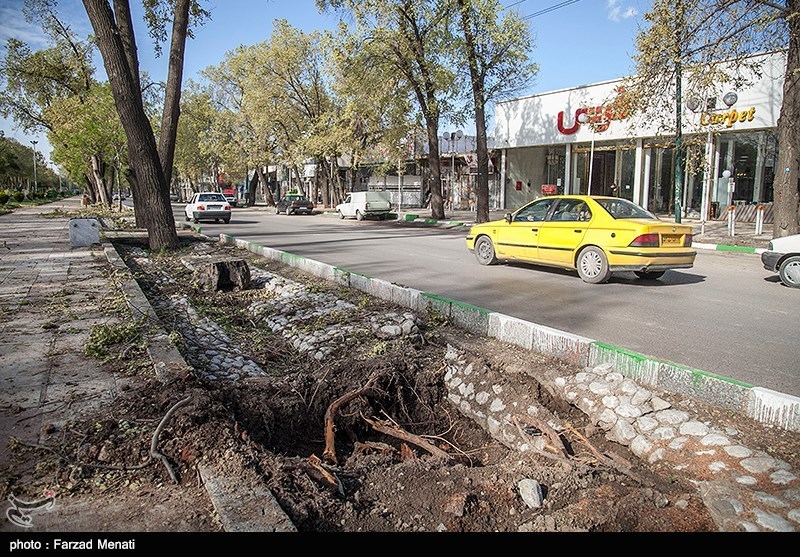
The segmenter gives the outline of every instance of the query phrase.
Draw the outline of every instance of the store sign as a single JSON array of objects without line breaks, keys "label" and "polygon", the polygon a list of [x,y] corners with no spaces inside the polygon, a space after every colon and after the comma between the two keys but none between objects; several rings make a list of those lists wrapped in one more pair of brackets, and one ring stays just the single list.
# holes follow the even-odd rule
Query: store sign
[{"label": "store sign", "polygon": [[545,195],[555,195],[557,191],[557,186],[554,184],[543,184],[542,187],[542,194]]},{"label": "store sign", "polygon": [[[560,133],[567,135],[575,134],[580,128],[579,115],[586,114],[588,118],[587,123],[593,125],[595,132],[603,132],[608,129],[612,120],[625,120],[628,116],[627,111],[621,103],[613,102],[610,104],[591,107],[579,108],[575,112],[572,126],[566,127],[564,120],[565,116],[564,111],[559,112],[557,116],[557,127]],[[618,93],[622,91],[619,88]]]},{"label": "store sign", "polygon": [[725,127],[730,128],[738,122],[741,123],[753,121],[755,116],[756,108],[752,106],[749,110],[740,112],[733,108],[729,112],[715,113],[701,113],[700,122],[701,126],[716,125],[725,125]]}]

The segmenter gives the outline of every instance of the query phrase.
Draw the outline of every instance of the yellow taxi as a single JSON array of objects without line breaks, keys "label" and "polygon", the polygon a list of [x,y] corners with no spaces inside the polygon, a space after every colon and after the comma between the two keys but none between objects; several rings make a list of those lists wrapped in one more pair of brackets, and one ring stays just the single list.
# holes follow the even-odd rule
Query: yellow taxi
[{"label": "yellow taxi", "polygon": [[623,198],[577,195],[562,195],[538,198],[512,213],[506,214],[505,220],[488,222],[472,226],[466,238],[467,248],[475,253],[477,261],[483,265],[490,265],[501,261],[519,261],[576,270],[583,281],[590,283],[603,283],[609,279],[612,272],[632,271],[641,279],[659,279],[666,270],[692,267],[697,253],[692,248],[692,226],[665,222],[636,204]]}]

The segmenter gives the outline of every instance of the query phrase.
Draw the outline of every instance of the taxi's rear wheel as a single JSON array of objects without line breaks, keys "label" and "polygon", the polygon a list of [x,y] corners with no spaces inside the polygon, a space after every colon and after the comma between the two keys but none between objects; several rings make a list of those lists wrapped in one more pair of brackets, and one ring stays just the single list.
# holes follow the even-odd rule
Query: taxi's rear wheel
[{"label": "taxi's rear wheel", "polygon": [[788,258],[781,264],[779,272],[781,282],[788,287],[796,288],[800,288],[800,256],[793,256]]},{"label": "taxi's rear wheel", "polygon": [[498,261],[496,257],[495,250],[491,239],[486,236],[481,236],[476,242],[474,250],[477,261],[482,265],[490,265],[494,264]]},{"label": "taxi's rear wheel", "polygon": [[588,246],[579,253],[576,266],[579,275],[582,280],[588,283],[595,284],[604,283],[609,279],[611,274],[605,254],[601,249],[594,246]]},{"label": "taxi's rear wheel", "polygon": [[665,271],[634,271],[637,277],[641,279],[654,280],[658,279],[664,275]]}]

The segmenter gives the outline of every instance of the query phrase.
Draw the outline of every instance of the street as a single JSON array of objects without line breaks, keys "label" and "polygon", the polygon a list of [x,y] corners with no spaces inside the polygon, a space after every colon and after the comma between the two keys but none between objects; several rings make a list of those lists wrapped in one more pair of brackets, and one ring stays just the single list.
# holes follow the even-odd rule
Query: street
[{"label": "street", "polygon": [[[465,247],[466,228],[446,229],[388,222],[343,220],[322,215],[304,216],[276,215],[264,207],[235,209],[231,224],[201,223],[203,233],[212,236],[224,233],[368,275],[443,296],[744,382],[800,397],[800,368],[796,326],[791,317],[800,311],[800,292],[782,286],[776,275],[763,269],[758,255],[699,250],[694,268],[667,272],[660,281],[639,281],[631,272],[614,275],[608,284],[592,285],[582,282],[574,272],[514,263],[482,268]],[[176,220],[183,221],[183,204],[173,204]]]}]

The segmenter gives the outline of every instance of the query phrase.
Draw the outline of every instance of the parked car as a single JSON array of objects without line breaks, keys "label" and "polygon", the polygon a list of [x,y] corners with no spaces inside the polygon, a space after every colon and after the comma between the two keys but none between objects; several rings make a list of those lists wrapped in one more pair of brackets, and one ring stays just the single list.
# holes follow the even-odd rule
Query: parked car
[{"label": "parked car", "polygon": [[297,214],[312,214],[315,208],[315,204],[307,197],[299,194],[287,194],[276,203],[275,210],[276,214],[281,213],[285,213],[286,215]]},{"label": "parked car", "polygon": [[177,202],[179,201],[179,197],[177,193],[171,193],[169,196],[170,202]]},{"label": "parked car", "polygon": [[576,270],[584,281],[590,283],[603,283],[609,279],[612,272],[633,271],[640,279],[658,279],[669,269],[692,268],[697,253],[692,248],[692,226],[665,222],[636,204],[622,198],[563,195],[540,198],[507,215],[504,220],[484,223],[471,227],[466,239],[467,248],[474,252],[479,264],[490,265],[502,260],[519,261]]},{"label": "parked car", "polygon": [[376,217],[381,220],[384,220],[391,209],[391,204],[388,192],[368,192],[353,192],[347,195],[343,203],[336,206],[336,211],[340,218],[353,217],[360,221],[368,217]]},{"label": "parked car", "polygon": [[214,192],[202,192],[194,194],[184,210],[186,221],[192,220],[195,224],[202,220],[212,220],[216,222],[223,220],[226,224],[230,222],[231,218],[231,208],[223,194]]},{"label": "parked car", "polygon": [[761,254],[761,260],[764,268],[770,271],[779,273],[780,279],[785,286],[795,288],[800,288],[800,234],[773,239],[769,244],[768,250]]},{"label": "parked car", "polygon": [[233,208],[237,207],[238,201],[237,196],[236,198],[235,190],[230,189],[226,189],[223,193],[224,196],[228,202]]}]

